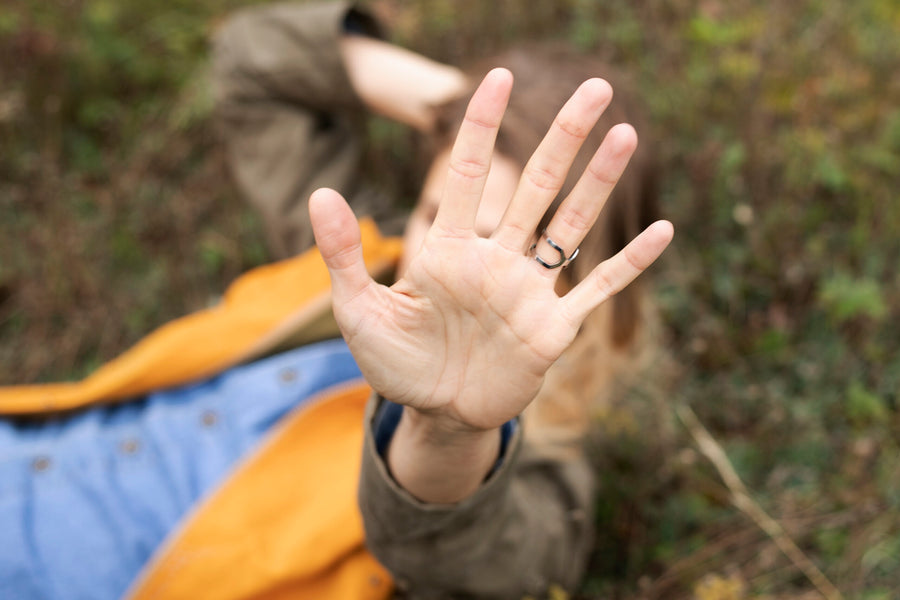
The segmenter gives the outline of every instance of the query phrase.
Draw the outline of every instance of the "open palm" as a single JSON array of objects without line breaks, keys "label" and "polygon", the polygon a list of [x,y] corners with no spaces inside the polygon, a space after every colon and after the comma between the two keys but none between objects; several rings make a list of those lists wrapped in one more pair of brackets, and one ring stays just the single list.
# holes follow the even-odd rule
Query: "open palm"
[{"label": "open palm", "polygon": [[[586,315],[629,283],[657,258],[672,238],[672,225],[663,221],[652,225],[615,256],[596,267],[589,277],[560,297],[555,290],[559,269],[547,269],[535,256],[551,264],[576,249],[593,224],[637,144],[632,127],[623,124],[612,128],[583,175],[549,224],[545,235],[535,240],[534,229],[560,189],[580,145],[609,102],[612,93],[606,81],[587,80],[567,102],[529,162],[501,223],[489,239],[475,234],[474,223],[490,164],[493,145],[513,81],[508,71],[497,69],[488,74],[472,99],[451,154],[445,191],[434,223],[401,280],[388,288],[371,280],[363,263],[358,225],[349,207],[335,191],[319,189],[309,201],[316,241],[332,276],[334,312],[343,334],[367,381],[381,396],[472,429],[492,429],[520,413],[537,394],[547,370],[573,340]],[[562,250],[549,246],[552,239]]]}]

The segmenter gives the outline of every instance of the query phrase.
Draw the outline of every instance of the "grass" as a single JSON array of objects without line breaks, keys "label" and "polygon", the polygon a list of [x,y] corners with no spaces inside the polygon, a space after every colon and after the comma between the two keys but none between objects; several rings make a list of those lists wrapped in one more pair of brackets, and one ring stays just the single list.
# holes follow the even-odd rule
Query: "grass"
[{"label": "grass", "polygon": [[[676,223],[677,241],[654,276],[668,358],[658,364],[659,380],[633,391],[598,424],[597,454],[604,490],[598,505],[598,542],[584,598],[816,598],[812,585],[759,528],[734,506],[720,477],[700,452],[672,409],[677,403],[689,404],[722,447],[752,495],[847,598],[886,599],[900,593],[900,422],[898,411],[900,323],[900,205],[896,183],[900,165],[899,7],[891,0],[778,2],[669,0],[519,2],[462,0],[381,1],[368,3],[392,15],[394,39],[438,59],[459,62],[525,38],[562,39],[604,57],[634,75],[648,105],[663,170],[664,212]],[[0,383],[79,378],[173,316],[206,306],[237,273],[267,260],[259,222],[231,186],[213,130],[202,77],[210,32],[238,0],[73,0],[64,3],[8,0],[0,11],[0,309]],[[378,122],[372,154],[410,161],[406,134]],[[383,176],[377,183],[407,199],[415,184]]]}]

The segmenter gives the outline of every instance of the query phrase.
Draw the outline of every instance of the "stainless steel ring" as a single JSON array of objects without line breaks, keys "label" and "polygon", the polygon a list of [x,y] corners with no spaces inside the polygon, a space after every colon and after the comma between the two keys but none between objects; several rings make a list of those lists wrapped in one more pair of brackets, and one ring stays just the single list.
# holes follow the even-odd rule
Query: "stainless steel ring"
[{"label": "stainless steel ring", "polygon": [[564,268],[570,264],[578,255],[580,248],[576,248],[571,255],[567,257],[564,250],[549,237],[545,229],[541,234],[551,248],[557,251],[560,255],[559,260],[553,263],[549,263],[539,256],[536,251],[537,243],[533,244],[529,250],[533,255],[534,259],[542,266],[548,269]]}]

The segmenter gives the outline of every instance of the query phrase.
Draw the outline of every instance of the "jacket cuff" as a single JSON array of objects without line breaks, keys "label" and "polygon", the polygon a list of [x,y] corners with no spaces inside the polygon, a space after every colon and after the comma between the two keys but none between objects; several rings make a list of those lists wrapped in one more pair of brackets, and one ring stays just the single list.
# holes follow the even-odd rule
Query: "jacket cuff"
[{"label": "jacket cuff", "polygon": [[364,515],[367,534],[367,539],[377,544],[379,539],[389,538],[392,544],[401,544],[406,540],[444,531],[449,531],[472,521],[475,515],[489,514],[493,505],[502,504],[521,445],[521,427],[510,425],[507,445],[497,465],[481,486],[472,496],[456,504],[429,504],[416,499],[393,479],[385,462],[378,450],[374,428],[379,411],[385,401],[374,396],[367,407],[365,427],[365,437],[359,494],[360,507]]},{"label": "jacket cuff", "polygon": [[[375,411],[371,423],[371,427],[377,453],[382,460],[386,460],[386,453],[403,413],[403,405],[381,398],[380,402]],[[493,474],[501,465],[504,460],[509,443],[518,425],[518,419],[512,419],[502,425],[500,429],[501,440],[497,459],[486,478]]]}]

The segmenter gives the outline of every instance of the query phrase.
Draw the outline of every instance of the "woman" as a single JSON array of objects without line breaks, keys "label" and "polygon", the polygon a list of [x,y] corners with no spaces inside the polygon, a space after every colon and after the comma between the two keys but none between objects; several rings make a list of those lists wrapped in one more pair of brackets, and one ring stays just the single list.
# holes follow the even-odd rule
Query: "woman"
[{"label": "woman", "polygon": [[[610,101],[610,85],[591,78],[567,102],[532,158],[521,137],[551,121],[517,110],[508,70],[494,70],[478,85],[451,150],[440,148],[406,234],[398,281],[388,289],[370,278],[399,255],[397,243],[378,241],[370,227],[359,228],[345,201],[325,185],[341,189],[378,217],[386,206],[360,187],[355,170],[358,147],[350,121],[365,106],[439,135],[445,129],[432,107],[466,92],[462,73],[361,35],[376,26],[364,15],[337,4],[267,7],[239,14],[219,32],[215,55],[216,92],[236,180],[264,214],[273,248],[285,254],[301,251],[314,231],[321,255],[315,251],[251,272],[226,292],[221,305],[168,325],[79,384],[0,389],[0,413],[51,416],[0,420],[0,519],[6,526],[0,552],[0,596],[23,598],[166,598],[384,598],[392,584],[363,547],[362,523],[353,496],[357,481],[367,544],[411,598],[456,594],[507,597],[577,584],[590,544],[591,474],[579,446],[590,400],[603,388],[606,349],[627,343],[636,323],[633,297],[607,315],[594,310],[652,262],[672,237],[670,224],[655,223],[610,260],[594,266],[644,219],[641,180],[632,180],[594,230],[602,204],[636,147],[633,128],[617,125],[578,162],[578,147]],[[507,100],[514,127],[499,134],[497,156],[490,155]],[[361,422],[369,387],[352,385],[361,371],[373,392],[364,429]],[[339,341],[326,316],[331,305],[347,344]],[[536,106],[536,96],[531,89],[523,105]]]},{"label": "woman", "polygon": [[[445,144],[468,79],[459,71],[376,40],[377,26],[363,14],[339,4],[258,8],[235,17],[219,35],[217,49],[218,100],[233,170],[244,191],[266,217],[272,247],[283,252],[300,250],[309,233],[304,221],[306,190],[328,185],[358,199],[358,145],[351,122],[361,107],[394,118],[436,138],[438,150],[405,233],[399,281],[389,289],[375,284],[362,270],[353,215],[335,191],[317,190],[308,203],[317,242],[333,276],[335,316],[363,374],[381,398],[372,409],[375,430],[366,443],[360,497],[369,547],[413,597],[434,591],[506,596],[544,590],[553,582],[572,588],[580,577],[590,545],[591,474],[580,448],[591,401],[605,390],[615,352],[632,342],[638,322],[639,293],[617,296],[612,312],[592,310],[625,286],[663,250],[673,234],[669,223],[654,224],[611,261],[595,268],[641,230],[652,212],[653,188],[648,159],[644,155],[595,228],[589,229],[637,145],[630,126],[608,127],[629,115],[626,104],[608,112],[595,133],[589,133],[610,102],[611,90],[603,80],[587,80],[564,107],[532,159],[527,158],[565,97],[597,65],[569,54],[515,54],[501,58],[525,74],[522,95],[514,95],[492,159],[491,150],[512,82],[508,72],[492,70],[476,92],[452,150]],[[525,436],[501,433],[526,409]],[[365,196],[356,211],[379,214],[385,208]],[[585,137],[589,152],[577,153]]]}]

